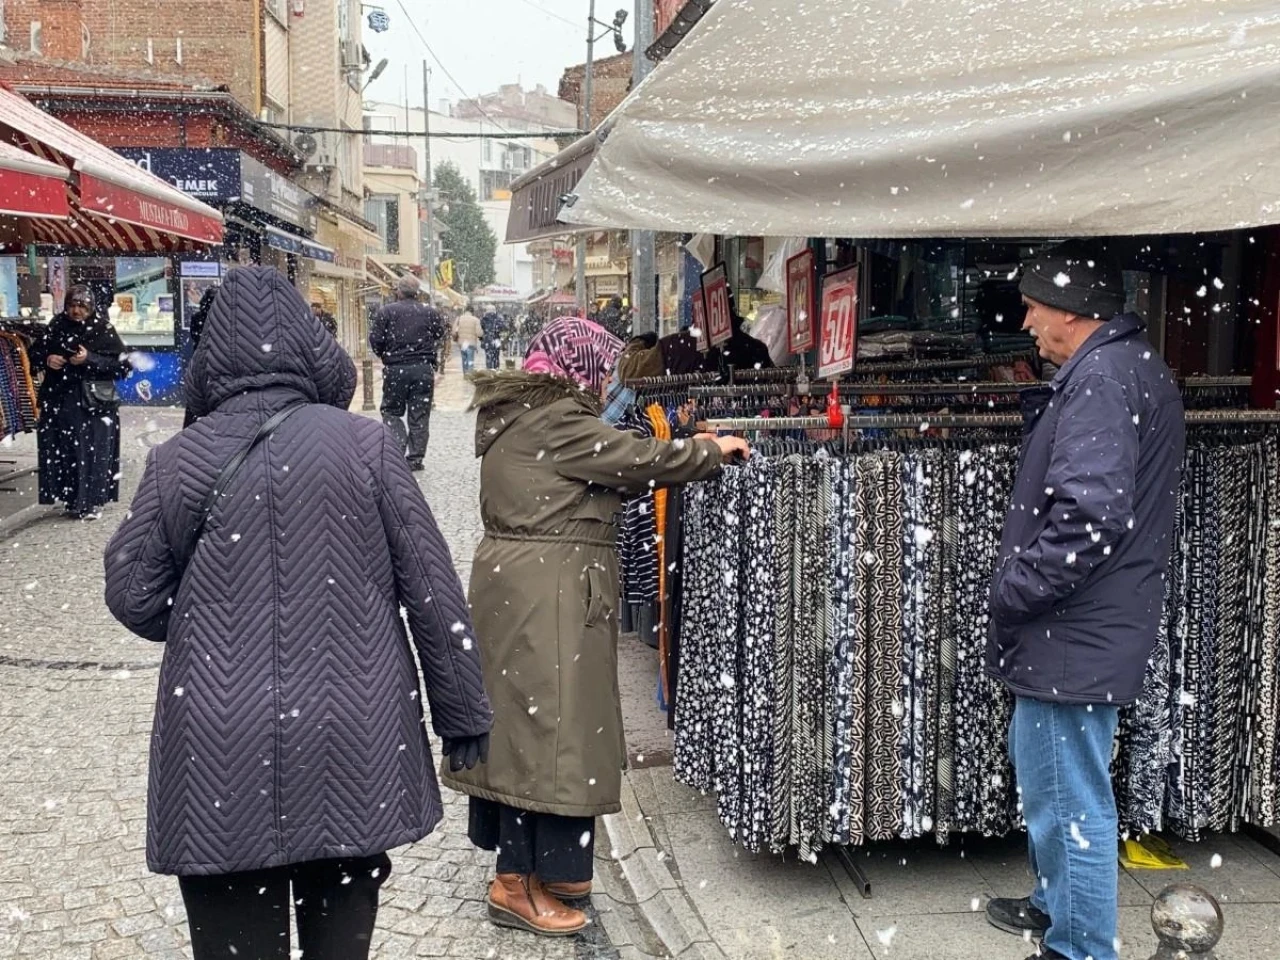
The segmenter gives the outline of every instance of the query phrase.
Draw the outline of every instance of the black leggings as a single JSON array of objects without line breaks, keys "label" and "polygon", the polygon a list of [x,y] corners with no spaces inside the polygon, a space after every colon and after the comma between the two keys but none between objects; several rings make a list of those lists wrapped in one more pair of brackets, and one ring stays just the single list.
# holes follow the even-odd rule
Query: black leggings
[{"label": "black leggings", "polygon": [[498,873],[535,874],[545,883],[581,882],[592,880],[593,871],[595,818],[591,817],[571,817],[525,811],[492,801],[471,797],[469,803],[469,837],[475,845],[483,849],[498,851],[496,868]]},{"label": "black leggings", "polygon": [[207,876],[186,876],[178,878],[188,917],[195,960],[224,960],[235,955],[240,960],[290,960],[289,905],[291,884],[302,956],[309,960],[367,960],[377,913],[379,889],[390,873],[391,859],[384,853],[362,858],[317,860],[271,869]]}]

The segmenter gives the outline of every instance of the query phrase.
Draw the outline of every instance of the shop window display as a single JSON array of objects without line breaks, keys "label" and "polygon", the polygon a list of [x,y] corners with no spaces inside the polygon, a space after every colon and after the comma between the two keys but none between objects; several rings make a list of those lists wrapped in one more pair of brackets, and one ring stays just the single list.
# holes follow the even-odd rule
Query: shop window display
[{"label": "shop window display", "polygon": [[115,262],[115,293],[107,312],[125,344],[131,348],[146,347],[171,347],[175,345],[175,323],[174,296],[172,291],[170,261],[164,257],[117,258]]}]

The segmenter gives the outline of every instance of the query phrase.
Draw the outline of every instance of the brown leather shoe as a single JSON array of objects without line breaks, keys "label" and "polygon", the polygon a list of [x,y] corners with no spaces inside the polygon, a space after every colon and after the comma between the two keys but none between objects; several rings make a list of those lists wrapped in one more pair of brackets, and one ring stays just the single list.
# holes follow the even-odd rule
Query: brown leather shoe
[{"label": "brown leather shoe", "polygon": [[572,936],[586,927],[588,919],[584,912],[566,906],[546,889],[536,877],[516,874],[498,874],[490,888],[488,911],[490,920],[497,925],[522,930],[539,935],[557,937]]},{"label": "brown leather shoe", "polygon": [[544,884],[545,891],[562,900],[574,900],[587,898],[592,893],[592,880],[578,882],[556,882]]}]

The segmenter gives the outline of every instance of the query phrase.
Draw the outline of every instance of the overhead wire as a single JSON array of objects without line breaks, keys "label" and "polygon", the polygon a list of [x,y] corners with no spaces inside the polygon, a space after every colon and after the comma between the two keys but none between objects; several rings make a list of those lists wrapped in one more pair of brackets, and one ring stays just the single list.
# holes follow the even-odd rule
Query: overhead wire
[{"label": "overhead wire", "polygon": [[548,16],[574,27],[580,26],[576,22],[572,21],[565,17],[550,10],[535,2],[535,0],[520,0],[525,4],[538,10]]},{"label": "overhead wire", "polygon": [[[398,5],[419,40],[440,69],[464,97],[474,103],[478,112],[501,132],[508,133],[505,128],[490,116],[483,108],[478,98],[472,98],[444,65],[412,18],[404,4],[403,0],[397,0]],[[429,104],[424,104],[424,111],[429,111]]]}]

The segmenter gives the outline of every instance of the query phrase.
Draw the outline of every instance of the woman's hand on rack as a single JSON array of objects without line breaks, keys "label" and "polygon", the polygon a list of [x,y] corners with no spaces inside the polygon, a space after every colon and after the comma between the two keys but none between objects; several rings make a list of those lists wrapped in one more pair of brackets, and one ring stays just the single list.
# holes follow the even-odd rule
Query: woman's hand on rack
[{"label": "woman's hand on rack", "polygon": [[50,354],[46,360],[46,365],[51,369],[57,371],[62,370],[66,363],[66,358],[58,354]]},{"label": "woman's hand on rack", "polygon": [[88,352],[85,346],[81,345],[73,356],[69,358],[69,362],[73,365],[82,365],[88,360]]},{"label": "woman's hand on rack", "polygon": [[720,449],[722,460],[729,461],[736,457],[746,458],[750,452],[750,446],[744,438],[733,436],[718,436],[702,435],[707,438],[712,439]]}]

